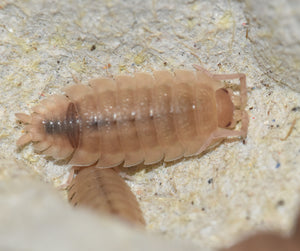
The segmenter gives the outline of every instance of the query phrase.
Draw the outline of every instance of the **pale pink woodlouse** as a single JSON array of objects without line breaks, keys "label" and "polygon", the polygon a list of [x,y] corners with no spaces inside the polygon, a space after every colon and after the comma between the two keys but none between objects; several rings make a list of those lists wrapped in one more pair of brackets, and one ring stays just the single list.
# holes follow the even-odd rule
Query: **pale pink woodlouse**
[{"label": "pale pink woodlouse", "polygon": [[93,209],[95,211],[114,215],[133,224],[145,225],[145,222],[137,200],[135,196],[131,191],[129,187],[126,183],[114,169],[110,168],[103,169],[92,167],[88,167],[82,168],[73,180],[68,189],[68,198],[70,203],[75,206],[82,206]]},{"label": "pale pink woodlouse", "polygon": [[[198,66],[194,66],[198,71],[178,70],[173,73],[166,71],[155,71],[151,74],[145,73],[136,73],[133,77],[127,76],[118,76],[114,79],[95,79],[90,81],[89,86],[78,84],[65,88],[65,95],[52,95],[33,108],[33,112],[30,116],[23,113],[15,114],[21,121],[28,124],[25,128],[26,133],[16,143],[20,146],[33,140],[35,149],[56,159],[64,159],[70,157],[69,163],[78,166],[88,166],[95,163],[97,167],[114,167],[124,162],[125,167],[133,166],[143,162],[146,166],[163,160],[170,161],[186,156],[198,155],[210,146],[220,140],[231,136],[240,137],[246,137],[248,126],[248,115],[245,109],[247,99],[246,78],[244,74],[232,74],[224,75],[212,74]],[[240,96],[236,95],[219,80],[239,78],[240,82]],[[242,123],[241,130],[232,130],[240,119]]]}]

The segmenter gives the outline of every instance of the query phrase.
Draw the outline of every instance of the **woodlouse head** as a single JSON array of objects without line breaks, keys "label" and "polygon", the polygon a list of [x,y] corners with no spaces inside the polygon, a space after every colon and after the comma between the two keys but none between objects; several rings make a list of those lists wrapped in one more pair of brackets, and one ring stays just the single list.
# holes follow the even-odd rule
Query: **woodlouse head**
[{"label": "woodlouse head", "polygon": [[33,112],[29,115],[22,113],[17,113],[16,116],[20,121],[26,124],[25,129],[25,134],[21,136],[17,142],[18,147],[24,145],[32,141],[34,144],[34,150],[40,151],[44,154],[54,157],[56,159],[64,159],[71,155],[74,150],[74,147],[70,141],[66,131],[67,127],[66,123],[68,122],[66,118],[67,112],[71,102],[63,95],[54,95],[44,100],[38,105],[32,108]]},{"label": "woodlouse head", "polygon": [[218,127],[225,128],[231,128],[235,126],[234,112],[235,108],[231,98],[232,94],[226,89],[225,88],[221,88],[216,91],[216,94],[217,110],[218,118]]}]

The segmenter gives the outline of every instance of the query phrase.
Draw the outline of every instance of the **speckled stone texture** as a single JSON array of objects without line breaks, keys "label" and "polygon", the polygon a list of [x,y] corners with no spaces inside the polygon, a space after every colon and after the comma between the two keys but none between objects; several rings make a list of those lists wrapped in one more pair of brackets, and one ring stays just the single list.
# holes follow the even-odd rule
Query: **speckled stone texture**
[{"label": "speckled stone texture", "polygon": [[[30,250],[41,250],[40,247],[66,247],[60,250],[82,250],[79,244],[84,229],[85,243],[95,250],[102,242],[106,250],[114,250],[118,242],[124,250],[139,250],[141,243],[150,248],[149,243],[154,243],[156,250],[166,250],[166,245],[182,251],[188,245],[202,247],[201,250],[212,250],[230,245],[241,237],[258,230],[278,230],[288,235],[298,210],[300,186],[300,118],[299,70],[300,60],[299,18],[300,14],[299,1],[275,0],[270,4],[254,0],[240,1],[205,0],[199,1],[162,0],[100,1],[41,1],[33,0],[23,1],[1,0],[0,5],[0,123],[0,204],[0,246],[14,250],[23,245]],[[132,178],[127,181],[139,201],[147,223],[146,231],[159,236],[153,237],[145,233],[129,229],[116,221],[93,215],[88,211],[75,211],[69,206],[63,193],[53,189],[66,181],[70,166],[62,161],[56,162],[34,152],[31,144],[19,150],[14,144],[22,132],[22,125],[18,124],[14,116],[16,112],[30,112],[30,108],[49,95],[61,92],[61,88],[74,83],[73,76],[86,85],[90,79],[101,76],[113,76],[141,71],[184,69],[192,69],[192,64],[198,64],[216,73],[244,72],[247,76],[248,92],[249,133],[245,144],[240,140],[228,140],[202,155],[169,163],[161,163],[149,167],[141,166],[122,170]],[[175,240],[185,241],[189,244],[176,244]],[[122,237],[127,232],[128,238]],[[48,236],[53,233],[52,240]]]}]

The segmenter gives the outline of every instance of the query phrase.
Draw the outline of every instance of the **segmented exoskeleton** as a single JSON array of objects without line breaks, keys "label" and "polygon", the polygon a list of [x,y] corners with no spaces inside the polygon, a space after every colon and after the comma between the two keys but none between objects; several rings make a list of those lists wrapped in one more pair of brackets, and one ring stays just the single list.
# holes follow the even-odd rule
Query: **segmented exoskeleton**
[{"label": "segmented exoskeleton", "polygon": [[[102,78],[91,80],[88,85],[76,84],[65,89],[65,95],[52,95],[33,108],[33,113],[28,115],[21,113],[15,115],[22,121],[28,124],[25,128],[26,132],[16,143],[21,146],[33,140],[35,149],[56,159],[70,158],[70,164],[81,166],[88,166],[96,163],[96,167],[114,167],[124,162],[125,167],[133,166],[143,162],[146,166],[163,160],[170,161],[186,156],[196,155],[202,152],[215,142],[229,136],[246,137],[248,125],[248,116],[245,110],[247,95],[245,74],[214,75],[195,65],[198,71],[177,70],[173,73],[168,71],[155,71],[151,74],[147,73],[137,73],[132,76],[118,76],[113,79]],[[240,96],[234,95],[232,90],[226,87],[220,80],[240,78]],[[235,124],[242,119],[242,125],[240,130],[234,130]]]}]

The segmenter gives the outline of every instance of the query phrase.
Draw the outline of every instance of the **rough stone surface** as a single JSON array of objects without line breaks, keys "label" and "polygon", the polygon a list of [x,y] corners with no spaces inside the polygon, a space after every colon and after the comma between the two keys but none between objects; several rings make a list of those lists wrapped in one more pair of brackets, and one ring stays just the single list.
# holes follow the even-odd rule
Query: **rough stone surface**
[{"label": "rough stone surface", "polygon": [[[15,248],[23,243],[30,251],[50,243],[49,234],[54,232],[53,241],[67,248],[77,247],[80,230],[73,230],[88,217],[92,227],[85,226],[86,244],[96,248],[101,243],[109,244],[109,240],[115,244],[118,239],[125,250],[130,250],[137,242],[157,240],[156,250],[165,250],[165,244],[176,246],[174,240],[187,241],[209,250],[229,245],[242,236],[257,230],[275,229],[287,234],[291,228],[299,205],[300,177],[300,159],[299,114],[300,110],[299,77],[299,1],[277,0],[270,3],[261,3],[255,0],[241,1],[204,0],[124,1],[113,0],[101,1],[40,1],[36,0],[20,1],[0,1],[0,152],[1,159],[0,182],[0,224],[0,244]],[[85,84],[94,77],[106,76],[158,69],[192,68],[192,64],[199,64],[213,72],[221,73],[246,72],[249,98],[247,109],[250,117],[249,134],[245,144],[238,140],[228,140],[212,150],[199,156],[170,163],[162,163],[149,167],[140,166],[125,170],[133,178],[128,183],[138,198],[147,222],[147,231],[164,237],[168,242],[131,230],[128,239],[121,237],[126,228],[111,220],[99,220],[88,212],[74,212],[52,187],[64,183],[68,175],[69,166],[62,162],[56,162],[34,152],[31,145],[18,150],[14,143],[22,133],[22,125],[17,124],[14,112],[29,112],[30,108],[49,95],[61,92],[62,87],[73,84],[73,75]],[[32,242],[22,237],[22,233],[32,237]],[[104,227],[103,236],[94,229]],[[106,250],[113,250],[114,246],[107,246]]]}]

